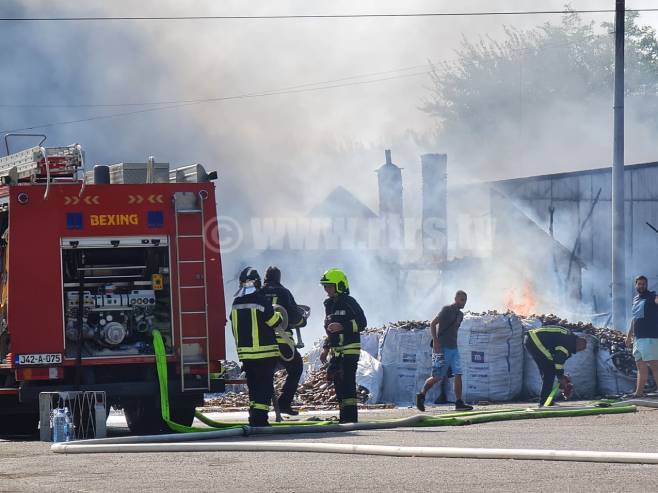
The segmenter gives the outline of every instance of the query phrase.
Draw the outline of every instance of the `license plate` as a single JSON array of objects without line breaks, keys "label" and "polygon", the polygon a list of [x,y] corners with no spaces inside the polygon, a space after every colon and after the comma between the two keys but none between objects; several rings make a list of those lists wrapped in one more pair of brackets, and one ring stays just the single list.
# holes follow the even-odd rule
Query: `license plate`
[{"label": "license plate", "polygon": [[62,353],[45,353],[43,354],[22,354],[17,356],[16,363],[19,365],[37,365],[62,364]]}]

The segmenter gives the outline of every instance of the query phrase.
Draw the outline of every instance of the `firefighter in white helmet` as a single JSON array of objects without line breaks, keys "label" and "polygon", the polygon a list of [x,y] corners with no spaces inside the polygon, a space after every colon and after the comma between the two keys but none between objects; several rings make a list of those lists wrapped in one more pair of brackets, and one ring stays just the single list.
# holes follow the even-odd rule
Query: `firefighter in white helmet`
[{"label": "firefighter in white helmet", "polygon": [[268,426],[268,411],[274,392],[274,371],[280,355],[279,348],[274,330],[282,320],[281,315],[273,309],[271,302],[261,291],[261,280],[257,270],[247,266],[239,275],[240,287],[233,302],[231,313],[232,330],[236,345],[238,356],[243,365],[246,375],[250,401],[249,408],[249,425],[254,426]]}]

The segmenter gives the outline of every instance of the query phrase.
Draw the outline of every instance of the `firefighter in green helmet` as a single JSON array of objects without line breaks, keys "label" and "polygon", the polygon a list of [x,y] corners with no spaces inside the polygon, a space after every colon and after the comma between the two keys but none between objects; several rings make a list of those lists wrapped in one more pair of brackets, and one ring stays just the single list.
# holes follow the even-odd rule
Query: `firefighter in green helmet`
[{"label": "firefighter in green helmet", "polygon": [[327,372],[327,378],[333,381],[340,408],[340,423],[358,422],[356,383],[356,374],[360,351],[360,332],[366,328],[367,322],[364,312],[355,299],[350,296],[348,280],[344,272],[335,268],[326,271],[320,281],[327,294],[327,298],[324,302],[326,316],[324,325],[327,335],[320,358],[323,363],[327,361],[327,356],[331,353],[331,358]]}]

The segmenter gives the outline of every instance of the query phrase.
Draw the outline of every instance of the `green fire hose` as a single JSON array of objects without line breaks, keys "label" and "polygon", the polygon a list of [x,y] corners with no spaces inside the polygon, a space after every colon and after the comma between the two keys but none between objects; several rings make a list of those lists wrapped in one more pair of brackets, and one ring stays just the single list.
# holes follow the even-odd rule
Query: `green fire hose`
[{"label": "green fire hose", "polygon": [[[561,407],[549,409],[529,409],[521,408],[511,409],[479,410],[449,413],[438,415],[419,415],[400,419],[378,420],[355,424],[339,424],[329,421],[291,421],[279,423],[273,423],[273,427],[284,427],[292,433],[332,431],[353,431],[359,429],[374,429],[409,426],[418,427],[456,426],[499,421],[564,417],[571,417],[636,412],[636,406],[622,403],[614,405],[604,400],[585,407]],[[243,429],[247,435],[250,428],[243,423],[215,421],[197,411],[194,416],[208,427],[195,427],[182,425],[171,420],[169,403],[167,361],[164,343],[160,331],[154,330],[153,335],[157,371],[160,390],[160,398],[162,419],[173,431],[181,433],[214,432],[220,430]],[[549,399],[553,397],[557,389],[557,385],[553,390]]]},{"label": "green fire hose", "polygon": [[[169,403],[168,380],[168,375],[166,353],[164,342],[161,334],[158,330],[154,330],[152,334],[156,359],[156,366],[160,391],[161,416],[163,420],[171,430],[182,433],[205,432],[215,431],[219,429],[241,428],[243,424],[232,422],[220,422],[212,420],[200,412],[195,412],[195,417],[209,427],[197,427],[182,425],[171,420]],[[293,424],[296,426],[304,426],[330,424],[330,421],[296,421],[293,423],[289,422],[275,423],[274,426],[289,426]]]},{"label": "green fire hose", "polygon": [[556,383],[553,387],[551,392],[547,398],[544,404],[545,407],[549,407],[552,403],[555,396],[559,388],[559,383]]},{"label": "green fire hose", "polygon": [[185,433],[207,431],[213,431],[213,428],[202,428],[187,426],[176,423],[171,420],[169,404],[168,379],[166,352],[163,340],[159,330],[153,330],[152,334],[156,361],[156,366],[160,391],[160,395],[161,413],[162,419],[173,431]]}]

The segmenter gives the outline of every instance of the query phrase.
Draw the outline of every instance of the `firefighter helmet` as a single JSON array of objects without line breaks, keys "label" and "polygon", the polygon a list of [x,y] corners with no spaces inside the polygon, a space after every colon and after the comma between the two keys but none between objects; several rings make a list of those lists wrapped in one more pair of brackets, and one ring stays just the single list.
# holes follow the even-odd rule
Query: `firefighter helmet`
[{"label": "firefighter helmet", "polygon": [[267,268],[265,275],[265,283],[272,283],[279,284],[281,281],[281,272],[279,268],[275,266],[271,266]]},{"label": "firefighter helmet", "polygon": [[242,270],[239,277],[239,281],[241,286],[255,286],[258,290],[261,286],[261,279],[259,274],[257,270],[251,267],[247,267]]},{"label": "firefighter helmet", "polygon": [[347,277],[343,271],[339,269],[335,268],[331,268],[325,272],[320,281],[321,284],[331,284],[335,285],[337,294],[349,293],[349,283]]}]

